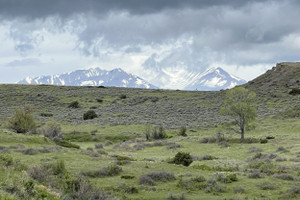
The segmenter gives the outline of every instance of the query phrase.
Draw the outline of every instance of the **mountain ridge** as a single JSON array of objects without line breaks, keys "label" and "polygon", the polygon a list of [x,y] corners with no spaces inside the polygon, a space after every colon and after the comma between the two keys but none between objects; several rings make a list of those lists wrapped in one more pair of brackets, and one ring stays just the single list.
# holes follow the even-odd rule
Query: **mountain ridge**
[{"label": "mountain ridge", "polygon": [[102,85],[104,86],[127,87],[136,88],[155,89],[159,88],[153,85],[141,78],[135,75],[126,72],[120,68],[116,68],[110,71],[99,69],[101,68],[91,68],[84,70],[78,70],[58,75],[53,75],[41,76],[33,78],[28,77],[18,82],[18,83],[23,84],[43,84],[58,85],[81,86],[98,86]]}]

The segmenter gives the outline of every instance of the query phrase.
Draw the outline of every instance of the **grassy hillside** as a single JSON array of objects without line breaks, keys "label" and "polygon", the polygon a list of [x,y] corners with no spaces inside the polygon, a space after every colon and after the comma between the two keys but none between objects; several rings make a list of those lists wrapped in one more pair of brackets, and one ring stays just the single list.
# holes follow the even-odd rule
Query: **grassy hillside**
[{"label": "grassy hillside", "polygon": [[[288,94],[297,86],[300,77],[300,64],[283,63],[244,86],[257,93],[257,103],[258,117],[256,128],[246,132],[244,144],[240,142],[239,136],[217,126],[231,120],[219,114],[219,109],[222,107],[226,91],[212,92],[153,90],[93,87],[86,87],[11,85],[0,85],[0,199],[300,199],[300,140],[299,133],[300,129],[298,105],[299,95]],[[33,113],[37,123],[37,130],[31,133],[17,134],[6,127],[7,118],[13,115],[15,109],[29,104],[34,108]],[[61,137],[66,143],[62,144],[54,139],[44,137],[41,130],[50,130],[49,121],[60,127]],[[178,152],[185,152],[191,155],[193,162],[188,166],[173,164],[172,160]],[[156,126],[162,127],[161,131],[165,138],[146,140],[145,132],[153,133]],[[98,118],[83,121],[83,114],[90,109],[98,113]],[[178,135],[181,126],[187,127],[186,137]],[[79,102],[79,108],[69,108],[70,104],[75,101]]]}]

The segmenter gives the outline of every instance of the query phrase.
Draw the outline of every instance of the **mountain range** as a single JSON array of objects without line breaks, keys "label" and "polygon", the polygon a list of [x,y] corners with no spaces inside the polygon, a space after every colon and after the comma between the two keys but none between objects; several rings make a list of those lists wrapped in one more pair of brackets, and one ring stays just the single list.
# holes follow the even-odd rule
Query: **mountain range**
[{"label": "mountain range", "polygon": [[119,68],[114,69],[110,71],[99,69],[101,68],[92,68],[85,70],[77,70],[72,72],[59,75],[53,75],[43,76],[32,78],[28,77],[18,82],[18,83],[23,84],[43,84],[60,85],[83,86],[109,86],[122,87],[139,88],[154,89],[158,89],[158,87],[154,86],[138,76],[127,73],[123,70]]},{"label": "mountain range", "polygon": [[[158,89],[158,87],[135,75],[126,72],[119,68],[114,69],[110,71],[99,69],[101,68],[93,68],[85,70],[78,70],[68,73],[57,75],[51,75],[32,78],[28,77],[18,82],[21,84],[42,84],[61,85],[84,86],[98,86],[100,85],[105,86],[126,87],[135,88]],[[171,71],[165,70],[160,75],[159,87],[166,89],[198,90],[201,91],[213,91],[231,88],[237,85],[241,85],[247,82],[228,73],[220,67],[217,68],[211,68],[203,73],[195,72],[188,72],[184,70],[176,70]]]}]

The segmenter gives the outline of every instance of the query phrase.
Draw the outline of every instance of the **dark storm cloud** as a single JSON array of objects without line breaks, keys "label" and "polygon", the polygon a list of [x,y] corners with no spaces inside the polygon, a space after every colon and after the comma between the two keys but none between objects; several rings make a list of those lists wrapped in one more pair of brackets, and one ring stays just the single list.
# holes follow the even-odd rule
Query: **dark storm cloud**
[{"label": "dark storm cloud", "polygon": [[122,51],[129,54],[142,53],[142,46],[150,46],[154,49],[163,45],[170,46],[181,40],[192,40],[188,47],[189,51],[177,49],[162,61],[160,65],[170,65],[173,59],[186,60],[190,67],[196,68],[202,64],[206,66],[215,60],[221,60],[229,64],[249,64],[275,62],[277,58],[298,58],[295,49],[289,49],[285,43],[287,36],[300,34],[300,16],[299,11],[300,1],[292,0],[184,0],[51,0],[0,0],[0,20],[11,22],[9,36],[16,42],[15,49],[21,53],[28,52],[44,41],[42,35],[37,34],[42,29],[52,33],[61,32],[67,32],[75,35],[78,39],[77,49],[87,56],[93,56],[101,59],[107,57],[114,51]]},{"label": "dark storm cloud", "polygon": [[263,0],[254,0],[250,1],[240,0],[218,0],[214,1],[208,0],[50,0],[0,0],[0,13],[5,16],[12,17],[20,17],[39,18],[46,17],[50,15],[55,15],[68,16],[79,13],[92,12],[99,14],[110,12],[108,11],[123,10],[128,11],[133,14],[145,14],[159,12],[166,9],[182,9],[186,8],[199,9],[214,6],[224,6],[238,7],[246,5],[250,2],[252,3],[256,1],[261,2]]}]

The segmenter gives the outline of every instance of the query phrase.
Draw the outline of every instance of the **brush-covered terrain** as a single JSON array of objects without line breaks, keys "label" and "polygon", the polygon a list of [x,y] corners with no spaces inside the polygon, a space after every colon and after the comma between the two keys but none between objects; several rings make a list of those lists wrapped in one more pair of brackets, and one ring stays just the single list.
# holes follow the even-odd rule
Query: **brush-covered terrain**
[{"label": "brush-covered terrain", "polygon": [[[95,87],[76,87],[40,85],[36,86],[24,85],[0,85],[0,199],[300,199],[300,92],[299,88],[300,70],[300,63],[281,63],[261,76],[243,86],[257,94],[255,105],[258,114],[254,129],[246,130],[244,143],[239,140],[240,136],[225,128],[224,124],[231,122],[231,118],[219,115],[226,96],[226,91],[214,92],[156,90]],[[17,133],[7,125],[17,109],[23,109],[30,105],[36,126],[35,130],[24,133]]]}]

